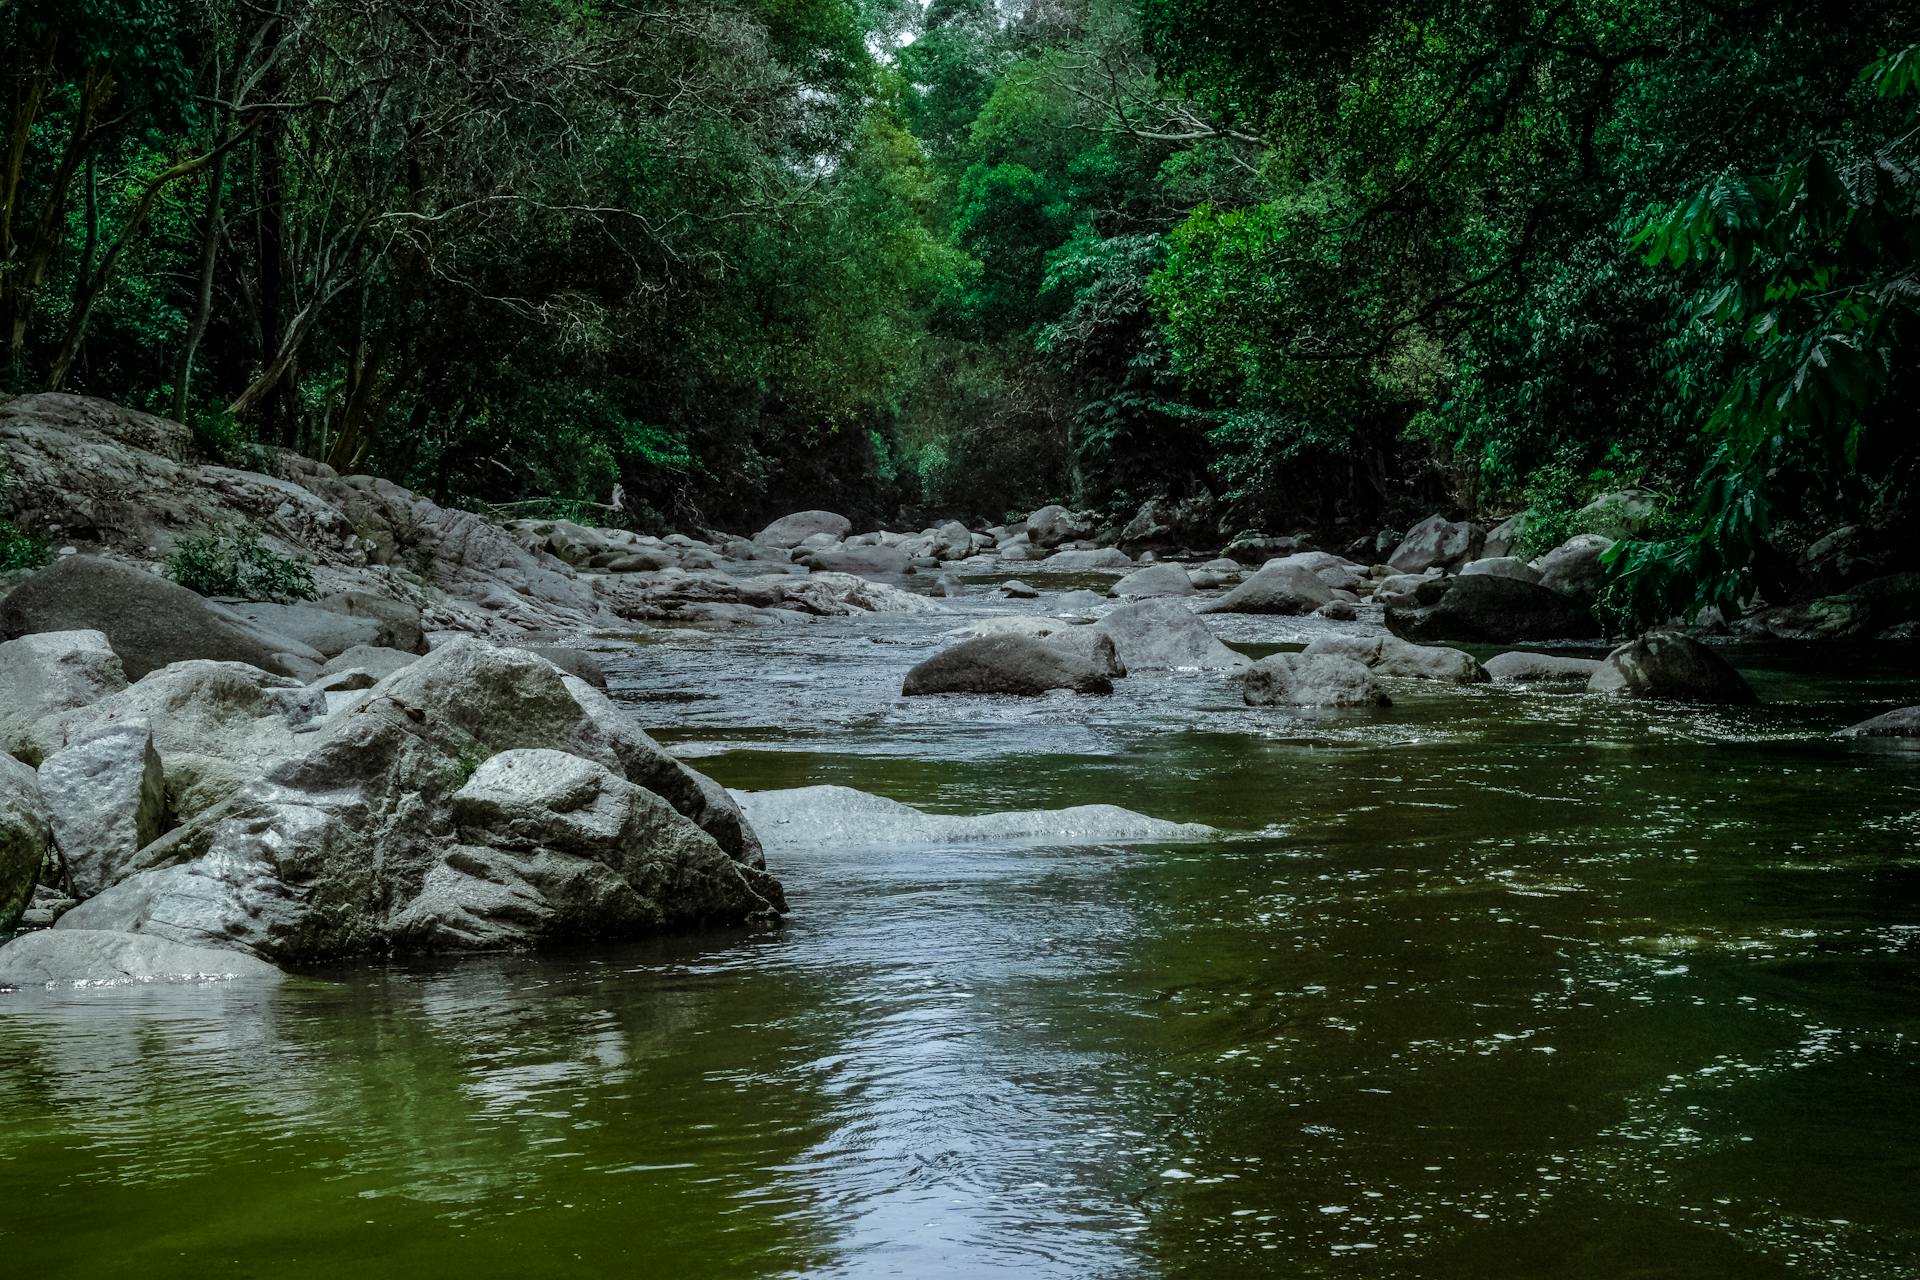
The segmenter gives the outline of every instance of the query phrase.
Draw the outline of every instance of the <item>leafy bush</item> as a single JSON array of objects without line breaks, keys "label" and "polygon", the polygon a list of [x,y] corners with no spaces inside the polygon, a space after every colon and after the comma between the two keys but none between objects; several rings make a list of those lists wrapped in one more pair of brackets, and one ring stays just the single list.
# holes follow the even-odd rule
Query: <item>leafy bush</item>
[{"label": "leafy bush", "polygon": [[166,561],[166,576],[204,596],[226,596],[253,600],[280,601],[310,599],[316,594],[310,567],[273,552],[263,543],[257,529],[238,523],[228,527],[215,527],[180,539]]},{"label": "leafy bush", "polygon": [[222,465],[242,470],[269,472],[271,465],[271,451],[260,442],[256,429],[250,424],[242,422],[223,412],[209,412],[195,415],[190,426],[196,444],[206,455]]},{"label": "leafy bush", "polygon": [[46,542],[26,533],[8,521],[0,520],[0,572],[37,568],[50,558],[51,548]]}]

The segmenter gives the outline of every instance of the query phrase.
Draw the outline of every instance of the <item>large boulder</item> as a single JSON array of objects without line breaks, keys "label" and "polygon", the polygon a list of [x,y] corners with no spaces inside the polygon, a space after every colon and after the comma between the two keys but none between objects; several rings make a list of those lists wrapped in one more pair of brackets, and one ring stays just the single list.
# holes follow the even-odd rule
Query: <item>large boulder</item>
[{"label": "large boulder", "polygon": [[0,751],[37,763],[41,754],[32,746],[32,727],[49,715],[89,706],[127,686],[122,663],[103,634],[95,629],[26,635],[0,644]]},{"label": "large boulder", "polygon": [[1602,664],[1596,659],[1518,651],[1509,651],[1489,659],[1484,665],[1489,676],[1497,683],[1530,684],[1586,684]]},{"label": "large boulder", "polygon": [[1448,647],[1415,645],[1393,637],[1328,635],[1316,638],[1302,652],[1308,656],[1332,655],[1351,659],[1382,677],[1422,679],[1455,684],[1487,683],[1489,676],[1485,669],[1466,652]]},{"label": "large boulder", "polygon": [[1186,669],[1236,670],[1248,665],[1250,660],[1221,643],[1198,617],[1177,599],[1146,600],[1121,606],[1094,624],[1112,638],[1119,660],[1131,671]]},{"label": "large boulder", "polygon": [[346,590],[327,595],[313,602],[316,607],[341,615],[373,621],[377,630],[372,645],[416,654],[424,652],[426,648],[422,610],[418,605],[357,590]]},{"label": "large boulder", "polygon": [[1112,677],[1124,677],[1129,673],[1110,634],[1094,625],[1066,625],[1044,636],[1048,644],[1088,660],[1096,667]]},{"label": "large boulder", "polygon": [[1838,736],[1849,737],[1894,738],[1920,738],[1920,706],[1893,710],[1841,730]]},{"label": "large boulder", "polygon": [[1122,599],[1134,600],[1189,595],[1195,593],[1195,587],[1186,570],[1176,563],[1157,563],[1134,571],[1119,579],[1109,590],[1109,595]]},{"label": "large boulder", "polygon": [[970,531],[958,521],[948,521],[930,532],[929,553],[942,561],[966,559],[973,551],[973,537]]},{"label": "large boulder", "polygon": [[[62,916],[57,926],[155,934],[186,945],[231,947],[281,962],[320,962],[363,953],[546,942],[556,918],[600,938],[697,919],[748,921],[778,908],[778,886],[762,872],[729,854],[663,796],[657,804],[632,799],[621,749],[579,703],[565,676],[534,654],[458,639],[394,673],[300,739],[297,751],[213,809],[186,822],[141,853],[145,867]],[[456,796],[490,759],[516,750],[561,753],[595,766],[592,795],[614,794],[612,804],[645,807],[645,822],[617,830],[661,832],[659,850],[603,844],[582,855],[558,837],[536,845],[456,804]],[[741,868],[743,889],[715,916],[710,876],[722,858]],[[529,781],[524,789],[560,810],[587,791]],[[636,914],[633,897],[608,876],[609,868],[649,906]],[[569,904],[555,915],[539,902]],[[681,854],[702,849],[696,866]],[[685,889],[686,905],[670,900]]]},{"label": "large boulder", "polygon": [[1600,558],[1613,544],[1614,540],[1603,534],[1589,532],[1574,536],[1531,562],[1531,567],[1538,572],[1540,584],[1558,593],[1586,602],[1594,601],[1605,582],[1606,570]]},{"label": "large boulder", "polygon": [[1490,574],[1432,579],[1386,605],[1385,620],[1393,634],[1416,641],[1443,640],[1501,643],[1555,639],[1584,639],[1596,636],[1600,631],[1588,606],[1539,585]]},{"label": "large boulder", "polygon": [[1526,536],[1526,530],[1531,514],[1524,511],[1506,519],[1489,531],[1481,552],[1482,557],[1493,558],[1502,558],[1515,555]]},{"label": "large boulder", "polygon": [[1246,704],[1258,706],[1331,707],[1385,707],[1392,704],[1370,668],[1350,658],[1334,654],[1280,653],[1254,663],[1244,674],[1243,694]]},{"label": "large boulder", "polygon": [[289,662],[291,656],[318,668],[325,656],[295,640],[270,634],[223,607],[153,573],[95,557],[79,555],[64,558],[28,579],[0,602],[0,640],[39,633],[90,630],[103,632],[131,680],[172,663],[194,659],[242,662],[283,675],[306,669]]},{"label": "large boulder", "polygon": [[1414,526],[1405,536],[1387,559],[1389,566],[1403,573],[1421,573],[1436,566],[1450,572],[1457,572],[1461,566],[1480,555],[1486,539],[1485,530],[1469,522],[1452,522],[1439,515],[1434,515]]},{"label": "large boulder", "polygon": [[1674,631],[1654,631],[1615,649],[1588,680],[1589,691],[1641,698],[1714,704],[1750,705],[1758,699],[1742,675],[1709,647]]},{"label": "large boulder", "polygon": [[1335,591],[1317,574],[1302,566],[1282,560],[1269,563],[1223,596],[1204,607],[1201,612],[1294,615],[1310,613],[1333,600]]},{"label": "large boulder", "polygon": [[1092,520],[1058,505],[1047,505],[1031,513],[1027,519],[1025,529],[1030,546],[1041,548],[1054,548],[1064,543],[1081,540],[1091,535],[1094,525]]},{"label": "large boulder", "polygon": [[308,605],[255,602],[228,602],[225,607],[259,630],[295,639],[328,659],[356,646],[378,644],[382,629],[378,620]]},{"label": "large boulder", "polygon": [[149,724],[137,719],[102,723],[71,744],[47,757],[38,772],[55,845],[65,869],[68,890],[77,897],[89,897],[113,883],[132,865],[138,852],[161,836],[167,816],[165,778]]},{"label": "large boulder", "polygon": [[774,521],[751,540],[756,544],[766,547],[786,549],[798,546],[808,538],[817,535],[824,535],[836,541],[845,537],[852,530],[851,520],[832,512],[814,510],[791,514]]},{"label": "large boulder", "polygon": [[183,945],[154,935],[77,929],[55,929],[28,933],[0,948],[0,984],[17,987],[55,985],[93,986],[157,982],[199,982],[220,981],[279,982],[285,975],[266,961],[230,950]]},{"label": "large boulder", "polygon": [[0,937],[10,932],[31,899],[50,845],[49,824],[35,769],[9,756],[0,754]]},{"label": "large boulder", "polygon": [[492,950],[543,943],[630,937],[665,927],[772,919],[782,904],[772,879],[730,858],[662,798],[619,777],[603,765],[552,749],[522,749],[490,756],[452,797],[452,816],[461,841],[428,870],[420,892],[395,918],[389,929],[397,943],[411,950]]},{"label": "large boulder", "polygon": [[1107,670],[1088,659],[1029,635],[993,635],[969,639],[918,664],[908,672],[901,691],[908,696],[954,693],[1036,696],[1057,688],[1079,693],[1108,694],[1113,689]]}]

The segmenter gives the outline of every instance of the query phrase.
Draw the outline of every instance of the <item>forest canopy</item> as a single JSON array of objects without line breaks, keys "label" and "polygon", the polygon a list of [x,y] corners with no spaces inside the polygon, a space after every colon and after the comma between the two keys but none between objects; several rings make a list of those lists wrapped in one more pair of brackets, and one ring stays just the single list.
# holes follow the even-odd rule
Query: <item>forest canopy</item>
[{"label": "forest canopy", "polygon": [[1197,502],[1221,527],[1365,532],[1448,507],[1481,517],[1528,510],[1533,539],[1559,535],[1594,494],[1631,487],[1655,496],[1657,518],[1614,553],[1618,608],[1651,616],[1696,602],[1736,607],[1792,548],[1845,521],[1908,529],[1916,500],[1912,404],[1920,22],[1902,5],[1813,6],[1777,0],[1373,0],[1337,6],[1254,0],[457,0],[0,0],[7,120],[0,188],[0,388],[82,390],[187,420],[209,450],[240,460],[279,445],[468,504],[573,510],[653,526],[744,522],[800,504],[886,519],[906,508],[1000,516],[1058,500],[1124,517],[1150,497]]}]

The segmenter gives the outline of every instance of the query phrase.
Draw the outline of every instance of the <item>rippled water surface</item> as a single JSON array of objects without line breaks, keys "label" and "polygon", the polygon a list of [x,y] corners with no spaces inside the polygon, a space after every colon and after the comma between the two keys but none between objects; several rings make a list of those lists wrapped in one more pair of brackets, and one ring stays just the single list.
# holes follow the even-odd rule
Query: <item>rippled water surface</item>
[{"label": "rippled water surface", "polygon": [[[271,990],[164,987],[0,994],[0,1254],[6,1276],[928,1276],[1911,1277],[1920,1265],[1920,750],[1831,739],[1831,729],[1920,697],[1920,662],[1910,650],[1737,653],[1766,703],[1737,712],[1645,708],[1560,693],[1398,686],[1390,712],[1304,714],[1245,708],[1219,675],[1134,676],[1109,699],[898,700],[898,679],[977,603],[955,616],[882,618],[669,638],[611,658],[619,694],[641,721],[731,786],[753,789],[836,782],[956,814],[1103,801],[1223,829],[1219,841],[1161,848],[774,849],[794,910],[778,933],[697,937],[615,951],[340,973]],[[1253,653],[1310,638],[1307,621],[1230,618],[1221,633]]]}]

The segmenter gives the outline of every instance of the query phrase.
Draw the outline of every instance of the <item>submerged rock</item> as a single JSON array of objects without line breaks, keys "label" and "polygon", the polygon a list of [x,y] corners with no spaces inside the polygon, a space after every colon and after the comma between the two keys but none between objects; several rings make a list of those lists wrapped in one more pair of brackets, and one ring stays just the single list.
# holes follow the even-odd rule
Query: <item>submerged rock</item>
[{"label": "submerged rock", "polygon": [[1890,711],[1839,731],[1839,736],[1856,737],[1920,738],[1920,705]]},{"label": "submerged rock", "polygon": [[1498,683],[1565,683],[1585,685],[1601,665],[1600,660],[1587,658],[1516,651],[1512,651],[1492,657],[1484,665],[1490,677]]},{"label": "submerged rock", "polygon": [[975,816],[930,814],[894,800],[840,786],[815,786],[788,790],[736,793],[745,812],[769,844],[777,848],[825,845],[862,848],[996,842],[1064,845],[1199,840],[1219,834],[1205,825],[1160,820],[1111,805],[1087,805],[1058,810],[1017,811]]},{"label": "submerged rock", "polygon": [[270,963],[235,951],[185,945],[152,935],[81,929],[52,929],[25,934],[0,949],[0,984],[15,986],[62,985],[100,985],[154,982],[224,981],[277,982],[286,976]]},{"label": "submerged rock", "polygon": [[1333,655],[1348,658],[1385,677],[1424,679],[1457,684],[1485,683],[1489,678],[1488,673],[1471,655],[1454,648],[1415,645],[1394,637],[1322,636],[1307,645],[1303,652],[1308,656]]},{"label": "submerged rock", "polygon": [[971,638],[918,664],[907,673],[901,690],[905,696],[957,693],[1036,696],[1057,688],[1079,693],[1106,694],[1113,690],[1107,670],[1087,658],[1029,635],[1002,634]]},{"label": "submerged rock", "polygon": [[1337,707],[1390,706],[1391,702],[1368,666],[1338,654],[1281,653],[1254,663],[1245,673],[1242,693],[1247,704],[1256,706]]},{"label": "submerged rock", "polygon": [[1588,690],[1632,697],[1714,704],[1750,705],[1758,699],[1744,677],[1712,649],[1675,631],[1654,631],[1615,649],[1589,679]]}]

